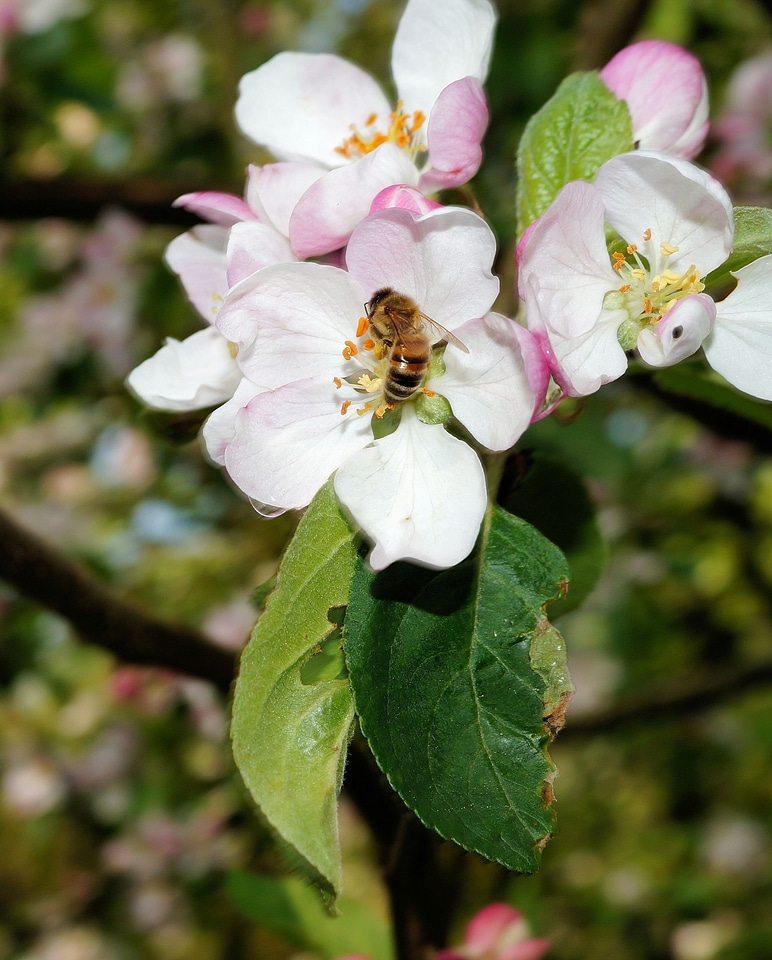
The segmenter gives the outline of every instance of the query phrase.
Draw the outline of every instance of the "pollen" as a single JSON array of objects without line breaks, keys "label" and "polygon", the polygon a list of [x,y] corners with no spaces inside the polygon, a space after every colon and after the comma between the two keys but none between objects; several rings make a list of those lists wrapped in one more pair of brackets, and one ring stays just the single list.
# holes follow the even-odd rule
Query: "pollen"
[{"label": "pollen", "polygon": [[359,349],[353,341],[347,340],[343,350],[342,355],[345,360],[350,360],[359,353]]},{"label": "pollen", "polygon": [[632,255],[633,254],[637,251],[638,247],[634,244],[631,244],[627,246],[626,251],[628,255]]},{"label": "pollen", "polygon": [[375,347],[375,341],[369,338],[364,340],[362,344],[362,348],[367,351],[372,351]]},{"label": "pollen", "polygon": [[358,324],[356,330],[355,336],[360,337],[366,332],[369,327],[369,320],[365,317],[359,317]]},{"label": "pollen", "polygon": [[378,115],[373,113],[367,117],[364,132],[351,124],[351,135],[334,151],[347,159],[351,159],[368,154],[386,142],[391,142],[404,149],[411,147],[413,137],[424,124],[426,119],[425,114],[418,110],[411,113],[403,113],[401,101],[398,101],[394,110],[389,115],[386,132],[378,128]]},{"label": "pollen", "polygon": [[341,405],[340,411],[341,415],[345,415],[351,405],[352,401],[350,399],[346,399]]},{"label": "pollen", "polygon": [[643,237],[644,241],[647,242],[651,240],[652,232],[651,228],[647,228],[644,232]]},{"label": "pollen", "polygon": [[333,380],[334,386],[335,384],[336,389],[340,389],[342,386],[342,381],[339,377],[334,377]]},{"label": "pollen", "polygon": [[673,245],[666,241],[662,241],[660,245],[660,251],[663,256],[669,256],[679,251],[679,247]]}]

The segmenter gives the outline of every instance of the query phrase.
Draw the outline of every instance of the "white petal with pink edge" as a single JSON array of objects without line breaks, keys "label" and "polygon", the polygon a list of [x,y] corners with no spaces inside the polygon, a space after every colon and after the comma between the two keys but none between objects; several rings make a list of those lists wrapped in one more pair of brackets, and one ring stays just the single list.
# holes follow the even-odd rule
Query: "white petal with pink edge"
[{"label": "white petal with pink edge", "polygon": [[[694,264],[702,277],[727,260],[731,248],[734,229],[731,199],[721,185],[705,171],[686,161],[655,152],[635,151],[615,157],[602,165],[595,179],[595,186],[602,195],[606,210],[606,219],[628,243],[637,244],[652,261],[657,257],[660,243],[667,242],[678,249],[670,258],[667,265],[674,272],[685,271]],[[651,229],[651,249],[644,248],[644,233]],[[652,273],[660,272],[655,262],[649,262]]]},{"label": "white petal with pink edge", "polygon": [[716,304],[706,293],[688,295],[678,302],[652,327],[645,327],[638,336],[636,347],[642,359],[648,364],[658,367],[671,366],[694,354],[712,330],[716,316]]},{"label": "white petal with pink edge", "polygon": [[240,372],[232,356],[229,345],[215,328],[206,328],[181,341],[168,338],[164,346],[154,355],[134,369],[129,375],[126,382],[130,390],[145,404],[156,409],[171,411],[192,411],[222,403],[231,397],[240,379]]},{"label": "white petal with pink edge", "polygon": [[334,484],[337,495],[374,546],[369,558],[372,568],[379,570],[398,560],[411,560],[434,568],[446,568],[461,562],[473,549],[486,506],[486,484],[481,462],[470,446],[447,433],[442,426],[422,424],[410,408],[405,407],[398,430],[347,458],[336,474]]},{"label": "white petal with pink edge", "polygon": [[183,208],[212,223],[227,227],[241,221],[258,219],[257,215],[246,201],[236,196],[212,191],[205,191],[183,195],[174,202],[173,206]]},{"label": "white petal with pink edge", "polygon": [[392,50],[392,71],[399,97],[407,111],[421,110],[428,113],[442,90],[453,81],[470,76],[482,82],[487,76],[497,16],[495,9],[487,0],[444,0],[440,12],[436,0],[409,0],[399,23]]},{"label": "white petal with pink edge", "polygon": [[360,224],[353,233],[346,252],[346,263],[350,272],[370,295],[378,289],[390,287],[415,299],[421,310],[451,332],[469,319],[481,316],[488,312],[498,293],[499,281],[491,272],[496,249],[495,237],[486,222],[470,210],[456,207],[443,207],[417,219],[406,210],[390,209],[373,214]]},{"label": "white petal with pink edge", "polygon": [[230,340],[239,345],[238,362],[244,374],[260,385],[272,389],[291,381],[319,375],[344,376],[358,368],[355,363],[348,369],[342,354],[346,341],[354,338],[358,321],[364,310],[365,294],[347,272],[335,267],[313,263],[294,263],[269,266],[250,277],[231,292],[218,316],[218,329]]},{"label": "white petal with pink edge", "polygon": [[387,120],[391,107],[377,82],[362,69],[335,55],[283,52],[241,78],[236,109],[236,120],[243,133],[256,143],[265,147],[279,160],[316,162],[334,168],[348,161],[336,150],[351,134],[351,125],[363,129],[373,113]]},{"label": "white petal with pink edge", "polygon": [[449,344],[444,354],[445,374],[429,384],[429,388],[442,394],[450,403],[455,417],[466,427],[478,442],[488,449],[497,451],[509,449],[519,438],[530,423],[537,404],[525,369],[515,322],[499,314],[489,314],[484,318],[469,321],[455,331],[468,350],[468,355]]},{"label": "white petal with pink edge", "polygon": [[201,315],[208,323],[212,324],[228,290],[226,267],[226,249],[228,234],[227,228],[210,225],[200,225],[172,240],[166,249],[165,256],[166,263],[178,275],[188,297]]},{"label": "white petal with pink edge", "polygon": [[279,263],[294,262],[296,258],[286,238],[270,225],[256,221],[238,223],[231,228],[226,254],[228,286],[232,287],[263,267]]},{"label": "white petal with pink edge", "polygon": [[371,152],[327,173],[309,187],[295,206],[289,221],[289,236],[292,247],[301,259],[328,253],[345,245],[357,224],[368,214],[374,197],[383,189],[394,184],[418,185],[418,171],[407,154],[391,143],[385,143]]},{"label": "white petal with pink edge", "polygon": [[617,332],[622,321],[626,316],[625,312],[602,310],[590,330],[580,335],[564,338],[554,334],[550,336],[550,348],[556,364],[553,374],[568,395],[585,396],[595,392],[603,385],[620,377],[627,368],[627,357],[617,338]]},{"label": "white petal with pink edge", "polygon": [[734,272],[738,285],[724,301],[717,303],[717,318],[711,334],[705,341],[703,347],[708,363],[731,384],[754,397],[772,401],[772,316],[769,309],[772,298],[772,255],[767,255]]},{"label": "white petal with pink edge", "polygon": [[239,383],[231,399],[212,412],[205,422],[202,429],[202,437],[208,454],[212,461],[221,466],[224,464],[225,450],[235,435],[235,418],[239,410],[244,407],[256,396],[264,390],[244,377]]},{"label": "white petal with pink edge", "polygon": [[246,197],[250,207],[258,213],[260,219],[270,224],[284,236],[289,238],[289,226],[291,214],[301,197],[311,185],[323,175],[325,170],[317,164],[287,162],[268,164],[259,167],[251,164],[248,170]]},{"label": "white petal with pink edge", "polygon": [[260,503],[284,509],[305,507],[328,478],[349,455],[364,446],[372,437],[369,418],[340,412],[340,401],[330,380],[317,378],[293,382],[276,390],[259,394],[236,414],[235,435],[225,451],[225,466],[232,479],[243,492]]}]

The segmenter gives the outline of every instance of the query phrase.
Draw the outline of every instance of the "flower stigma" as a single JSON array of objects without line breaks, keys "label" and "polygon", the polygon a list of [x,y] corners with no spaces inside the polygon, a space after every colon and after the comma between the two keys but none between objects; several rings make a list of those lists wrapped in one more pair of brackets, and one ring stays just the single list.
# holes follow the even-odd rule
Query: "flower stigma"
[{"label": "flower stigma", "polygon": [[605,310],[625,310],[629,316],[618,328],[618,341],[625,351],[635,348],[640,333],[645,327],[656,325],[683,297],[703,292],[705,286],[695,265],[691,265],[681,274],[667,267],[670,260],[680,249],[667,241],[662,241],[657,248],[653,242],[651,228],[642,234],[647,256],[642,256],[637,245],[629,244],[624,252],[613,252],[611,265],[623,281],[617,289],[609,292],[602,303]]},{"label": "flower stigma", "polygon": [[425,114],[418,109],[411,114],[402,111],[402,101],[397,101],[395,109],[389,115],[386,132],[378,128],[378,115],[374,113],[370,114],[365,123],[365,130],[361,131],[353,123],[350,127],[352,134],[334,151],[346,159],[353,159],[366,155],[385,143],[390,142],[405,150],[414,158],[416,154],[426,149],[423,144],[415,141],[415,135],[425,122]]}]

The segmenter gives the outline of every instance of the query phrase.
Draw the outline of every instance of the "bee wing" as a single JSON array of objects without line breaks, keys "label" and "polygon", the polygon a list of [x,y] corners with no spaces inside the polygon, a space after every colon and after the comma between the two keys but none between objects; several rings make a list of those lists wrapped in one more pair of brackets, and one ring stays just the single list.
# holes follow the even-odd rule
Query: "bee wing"
[{"label": "bee wing", "polygon": [[468,349],[456,336],[441,325],[425,314],[421,313],[421,317],[425,326],[429,328],[436,335],[437,339],[443,340],[465,353],[469,353]]}]

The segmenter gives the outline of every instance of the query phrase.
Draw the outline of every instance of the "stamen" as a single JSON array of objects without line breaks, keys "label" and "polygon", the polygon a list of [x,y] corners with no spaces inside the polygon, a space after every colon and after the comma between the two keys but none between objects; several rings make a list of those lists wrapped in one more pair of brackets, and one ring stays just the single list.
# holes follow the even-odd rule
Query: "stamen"
[{"label": "stamen", "polygon": [[348,360],[357,355],[359,351],[356,345],[353,341],[347,340],[345,342],[345,346],[342,352],[342,355],[345,360]]},{"label": "stamen", "polygon": [[369,338],[364,340],[362,344],[362,348],[367,351],[372,351],[375,347],[375,341]]},{"label": "stamen", "polygon": [[619,288],[619,292],[623,294],[631,291],[632,288],[630,284],[625,284]]},{"label": "stamen", "polygon": [[425,114],[418,110],[410,114],[402,112],[402,102],[398,101],[394,111],[390,112],[387,133],[373,129],[378,119],[377,114],[371,112],[365,123],[368,132],[362,134],[353,123],[350,127],[352,134],[341,145],[335,148],[335,152],[349,160],[371,152],[384,143],[391,142],[402,148],[410,148],[413,135],[424,125],[426,119]]},{"label": "stamen", "polygon": [[358,323],[355,335],[356,337],[360,337],[366,332],[369,327],[369,320],[365,317],[359,317]]},{"label": "stamen", "polygon": [[422,393],[428,397],[432,397],[436,396],[436,392],[425,387],[423,388],[422,389]]},{"label": "stamen", "polygon": [[643,236],[643,240],[647,242],[651,240],[652,232],[651,228],[647,228],[644,232]]},{"label": "stamen", "polygon": [[633,254],[637,251],[638,247],[634,244],[629,244],[626,249],[628,255],[632,255]]},{"label": "stamen", "polygon": [[336,388],[339,389],[342,387],[342,380],[337,377],[333,377],[333,382]]},{"label": "stamen", "polygon": [[351,405],[352,401],[348,399],[341,404],[340,413],[341,415],[345,415]]},{"label": "stamen", "polygon": [[651,298],[645,296],[644,301],[644,309],[647,314],[651,314],[653,311],[653,307]]},{"label": "stamen", "polygon": [[666,241],[662,241],[660,245],[660,251],[663,256],[668,256],[678,252],[679,248],[673,245]]}]

